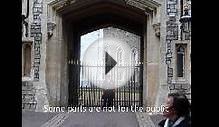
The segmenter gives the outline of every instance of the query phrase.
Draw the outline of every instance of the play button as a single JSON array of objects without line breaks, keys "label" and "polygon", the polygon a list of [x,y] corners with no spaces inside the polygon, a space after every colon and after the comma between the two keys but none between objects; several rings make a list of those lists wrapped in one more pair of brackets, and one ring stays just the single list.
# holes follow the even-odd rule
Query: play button
[{"label": "play button", "polygon": [[106,51],[105,54],[105,76],[117,63]]},{"label": "play button", "polygon": [[88,81],[92,84],[104,89],[113,89],[126,85],[129,81],[134,71],[134,65],[131,59],[132,58],[133,58],[130,47],[127,43],[115,38],[102,38],[93,42],[87,49],[84,54],[82,61],[82,72],[83,80],[87,80]]}]

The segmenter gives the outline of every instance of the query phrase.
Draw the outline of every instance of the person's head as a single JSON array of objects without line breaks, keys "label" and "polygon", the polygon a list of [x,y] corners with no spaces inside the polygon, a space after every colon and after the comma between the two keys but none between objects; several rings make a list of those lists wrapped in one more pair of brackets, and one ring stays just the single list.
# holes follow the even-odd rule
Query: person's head
[{"label": "person's head", "polygon": [[188,116],[190,112],[190,105],[189,101],[185,95],[180,93],[169,93],[166,102],[166,108],[163,115],[168,118],[178,117],[183,116]]}]

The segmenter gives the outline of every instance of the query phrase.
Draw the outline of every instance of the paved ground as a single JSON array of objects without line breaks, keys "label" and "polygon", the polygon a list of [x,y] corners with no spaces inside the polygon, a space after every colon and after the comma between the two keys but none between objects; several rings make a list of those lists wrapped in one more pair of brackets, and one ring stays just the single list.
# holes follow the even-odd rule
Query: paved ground
[{"label": "paved ground", "polygon": [[47,113],[35,112],[25,111],[27,112],[22,112],[22,127],[39,127],[43,124],[50,120],[51,119],[56,115],[59,113]]},{"label": "paved ground", "polygon": [[145,113],[134,113],[130,112],[126,113],[115,112],[111,113],[102,112],[96,113],[98,112],[92,113],[88,112],[84,113],[49,113],[29,112],[23,112],[22,115],[22,127],[156,127],[157,123],[162,119],[162,117],[158,115],[152,115],[152,116]]},{"label": "paved ground", "polygon": [[158,124],[163,118],[164,120],[164,118],[161,114],[151,115],[147,114],[149,113],[142,112],[144,113],[136,112],[136,116],[139,124],[139,127],[159,127]]}]

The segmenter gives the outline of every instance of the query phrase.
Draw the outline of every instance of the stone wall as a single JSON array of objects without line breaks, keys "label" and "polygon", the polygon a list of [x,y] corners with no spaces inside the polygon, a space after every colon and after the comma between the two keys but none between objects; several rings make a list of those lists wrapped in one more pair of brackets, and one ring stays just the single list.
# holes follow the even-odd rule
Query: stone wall
[{"label": "stone wall", "polygon": [[[27,6],[28,0],[24,0],[23,2],[22,0],[22,14],[26,16],[27,14],[28,5],[29,5],[29,13],[27,17],[25,17],[25,20],[28,25],[27,26],[27,35],[23,34],[22,37],[22,41],[24,42],[29,41],[32,43],[31,56],[31,75],[28,77],[23,77],[22,79],[23,85],[21,86],[25,88],[26,84],[32,84],[31,91],[35,91],[30,94],[34,94],[35,106],[34,110],[37,111],[43,111],[43,106],[44,104],[48,104],[47,94],[47,90],[45,82],[45,67],[46,47],[45,45],[47,37],[45,33],[47,33],[46,24],[47,20],[46,16],[47,12],[47,7],[44,0],[29,0],[29,3]],[[26,96],[25,91],[28,91],[25,89],[23,89],[23,97]],[[22,104],[26,103],[24,100]]]},{"label": "stone wall", "polygon": [[[180,20],[181,16],[181,6],[180,4],[181,0],[180,1],[176,0],[165,0],[167,1],[163,1],[162,7],[161,5],[161,10],[162,10],[160,19],[161,21],[161,52],[162,56],[160,58],[160,77],[164,78],[160,78],[160,82],[158,95],[156,103],[156,105],[159,105],[163,103],[168,93],[177,92],[182,92],[189,96],[187,97],[191,100],[191,61],[190,57],[191,49],[191,40],[186,40],[188,41],[181,40],[181,34],[180,36],[181,28],[181,24],[179,20]],[[175,48],[177,44],[182,44],[186,45],[185,64],[185,77],[183,78],[178,78],[176,74],[177,72],[176,54],[176,50]],[[183,0],[184,5],[185,3],[190,0]],[[190,7],[191,5],[189,1]]]},{"label": "stone wall", "polygon": [[[124,4],[127,4],[145,11],[147,18],[144,36],[144,68],[143,73],[144,77],[143,82],[143,100],[144,106],[149,105],[156,105],[158,106],[164,102],[166,95],[170,92],[179,91],[183,91],[190,95],[191,93],[191,62],[190,58],[191,48],[191,41],[180,41],[180,15],[179,13],[180,5],[178,0],[125,0]],[[68,95],[68,60],[67,56],[68,52],[68,42],[73,40],[69,34],[70,25],[62,20],[62,16],[56,12],[56,9],[67,8],[68,4],[74,4],[75,1],[66,2],[66,0],[61,1],[53,0],[30,0],[29,5],[29,16],[25,20],[28,24],[28,36],[23,36],[21,41],[32,40],[32,62],[31,66],[32,73],[29,78],[23,78],[23,82],[27,81],[33,84],[33,89],[35,89],[35,99],[37,104],[35,110],[36,111],[43,111],[43,105],[47,104],[54,105],[67,105]],[[175,57],[176,55],[174,49],[175,45],[183,43],[187,45],[186,74],[185,80],[177,80],[176,75]],[[25,3],[28,0],[24,0],[22,4],[22,14],[25,14],[27,7]],[[174,35],[169,35],[169,31],[174,33]],[[146,10],[152,10],[151,14]]]}]

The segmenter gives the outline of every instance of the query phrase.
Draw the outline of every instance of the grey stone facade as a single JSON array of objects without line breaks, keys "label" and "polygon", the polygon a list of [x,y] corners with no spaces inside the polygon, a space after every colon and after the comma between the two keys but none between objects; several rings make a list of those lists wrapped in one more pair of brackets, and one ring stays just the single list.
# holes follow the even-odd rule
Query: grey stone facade
[{"label": "grey stone facade", "polygon": [[[68,106],[68,84],[69,82],[68,75],[69,64],[76,59],[68,59],[68,44],[74,39],[70,32],[75,30],[71,25],[71,22],[84,18],[78,14],[85,12],[88,5],[96,6],[95,2],[101,5],[102,0],[29,0],[29,4],[27,6],[28,0],[22,0],[22,14],[24,18],[22,22],[23,29],[22,36],[22,44],[27,43],[31,44],[30,61],[31,67],[29,70],[29,76],[23,75],[22,79],[23,91],[22,98],[34,98],[32,99],[23,99],[23,104],[29,104],[33,103],[36,105],[30,108],[25,107],[24,110],[44,111],[43,105],[60,106]],[[180,91],[185,92],[190,98],[191,92],[191,60],[190,56],[191,52],[191,38],[185,39],[184,34],[186,32],[182,33],[182,23],[180,20],[184,14],[180,14],[187,8],[191,18],[191,0],[169,0],[107,0],[112,6],[119,10],[116,5],[128,7],[127,11],[117,12],[118,14],[122,14],[126,13],[132,15],[131,11],[135,11],[140,13],[144,12],[144,18],[145,18],[143,30],[144,40],[144,59],[143,64],[144,68],[143,73],[143,102],[144,106],[158,106],[164,102],[166,96],[169,92]],[[177,46],[182,45],[185,47],[184,60],[184,68],[182,77],[177,77]],[[22,63],[26,61],[25,55],[26,51],[22,49],[23,52]],[[27,84],[31,84],[31,88],[25,88]],[[25,68],[26,64],[22,64],[22,70]],[[106,6],[108,9],[107,11],[111,12],[110,7]],[[88,13],[92,15],[93,11]],[[28,8],[29,14],[26,12]],[[133,10],[129,8],[134,8]]]}]

